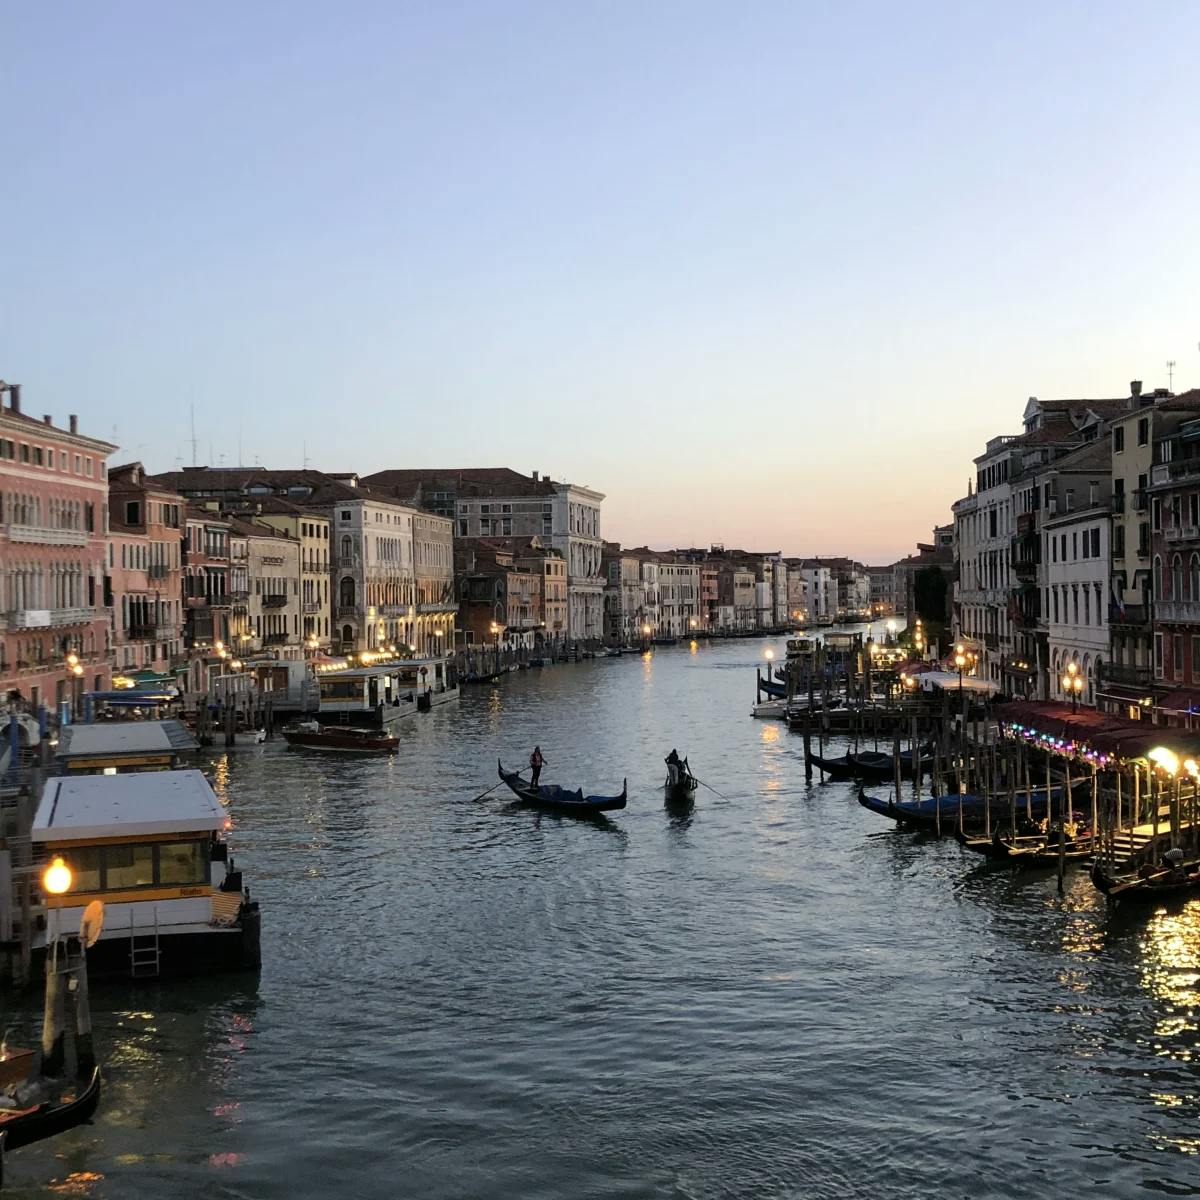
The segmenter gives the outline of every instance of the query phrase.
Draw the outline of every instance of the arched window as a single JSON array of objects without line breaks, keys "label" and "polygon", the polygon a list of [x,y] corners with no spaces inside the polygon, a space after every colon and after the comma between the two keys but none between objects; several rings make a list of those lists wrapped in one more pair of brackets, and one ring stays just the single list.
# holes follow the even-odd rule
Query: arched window
[{"label": "arched window", "polygon": [[1166,587],[1166,579],[1163,562],[1160,556],[1156,556],[1153,563],[1152,580],[1152,587],[1155,594],[1152,599],[1161,600],[1167,598]]},{"label": "arched window", "polygon": [[1183,578],[1182,557],[1177,553],[1172,559],[1172,586],[1171,599],[1178,601],[1184,599],[1183,588]]},{"label": "arched window", "polygon": [[339,606],[345,608],[353,608],[356,606],[355,597],[355,582],[351,577],[346,577],[341,580],[339,591]]},{"label": "arched window", "polygon": [[1193,600],[1200,600],[1200,554],[1193,552],[1190,557],[1188,574],[1189,578],[1189,598]]}]

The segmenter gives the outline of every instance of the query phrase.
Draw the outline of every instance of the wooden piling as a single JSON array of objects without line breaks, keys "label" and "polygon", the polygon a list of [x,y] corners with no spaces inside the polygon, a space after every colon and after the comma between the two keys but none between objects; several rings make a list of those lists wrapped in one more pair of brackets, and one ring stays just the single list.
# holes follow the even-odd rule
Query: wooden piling
[{"label": "wooden piling", "polygon": [[[41,1074],[45,1076],[54,1077],[62,1075],[65,1055],[64,1002],[63,977],[58,968],[58,942],[56,938],[47,944],[45,963],[45,984]],[[57,914],[51,913],[50,920],[57,920]]]}]

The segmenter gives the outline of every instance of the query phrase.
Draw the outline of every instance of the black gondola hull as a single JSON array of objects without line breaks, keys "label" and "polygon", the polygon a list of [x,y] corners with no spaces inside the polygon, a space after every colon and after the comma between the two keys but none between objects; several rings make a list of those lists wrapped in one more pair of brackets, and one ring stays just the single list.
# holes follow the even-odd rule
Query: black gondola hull
[{"label": "black gondola hull", "polygon": [[66,1131],[89,1120],[94,1114],[99,1102],[101,1090],[101,1073],[97,1066],[85,1087],[74,1100],[56,1105],[50,1104],[39,1106],[36,1110],[0,1120],[0,1131],[5,1134],[4,1147],[6,1151],[20,1148]]},{"label": "black gondola hull", "polygon": [[587,816],[625,809],[627,801],[627,780],[623,787],[623,792],[618,796],[584,796],[581,790],[573,793],[554,785],[540,785],[536,788],[523,780],[517,772],[508,772],[498,763],[500,779],[508,786],[522,804],[532,807],[559,813]]}]

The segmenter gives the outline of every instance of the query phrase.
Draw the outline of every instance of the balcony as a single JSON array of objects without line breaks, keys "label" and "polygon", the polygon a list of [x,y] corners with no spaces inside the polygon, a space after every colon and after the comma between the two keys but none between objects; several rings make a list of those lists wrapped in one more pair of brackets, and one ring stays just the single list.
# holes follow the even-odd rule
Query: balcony
[{"label": "balcony", "polygon": [[1152,467],[1151,481],[1152,485],[1156,486],[1181,480],[1194,480],[1200,476],[1200,457],[1195,457],[1157,464]]},{"label": "balcony", "polygon": [[164,579],[168,577],[173,568],[164,563],[154,563],[147,566],[146,573],[149,579]]},{"label": "balcony", "polygon": [[1200,527],[1189,525],[1172,525],[1165,526],[1163,533],[1165,541],[1169,543],[1179,543],[1200,540]]},{"label": "balcony", "polygon": [[1155,608],[1155,618],[1161,622],[1184,622],[1189,623],[1200,622],[1200,600],[1168,601],[1156,601]]},{"label": "balcony", "polygon": [[1124,492],[1114,492],[1111,497],[1111,511],[1115,514],[1121,514],[1125,512],[1126,508],[1126,496]]},{"label": "balcony", "polygon": [[1036,513],[1032,512],[1019,514],[1016,519],[1016,534],[1018,538],[1022,538],[1027,537],[1036,533]]},{"label": "balcony", "polygon": [[357,606],[346,606],[344,605],[337,608],[336,613],[339,618],[353,618],[360,615],[360,611]]},{"label": "balcony", "polygon": [[302,610],[305,615],[313,615],[321,612],[322,606],[319,602],[311,601],[305,601],[302,606]]},{"label": "balcony", "polygon": [[130,640],[145,640],[152,639],[156,637],[158,627],[156,623],[131,623],[128,628],[127,635]]},{"label": "balcony", "polygon": [[281,608],[286,606],[288,602],[288,596],[285,594],[272,593],[261,596],[261,604],[263,608]]},{"label": "balcony", "polygon": [[1101,680],[1108,683],[1137,687],[1150,687],[1153,683],[1153,669],[1149,666],[1139,666],[1102,662],[1100,670]]},{"label": "balcony", "polygon": [[337,558],[337,565],[344,569],[351,569],[357,567],[361,564],[361,559],[359,555],[343,555]]},{"label": "balcony", "polygon": [[1150,610],[1147,604],[1125,604],[1123,613],[1116,605],[1110,604],[1109,613],[1109,621],[1111,625],[1136,626],[1148,626],[1150,622]]},{"label": "balcony", "polygon": [[233,589],[228,594],[231,603],[244,603],[248,601],[250,593],[248,589]]},{"label": "balcony", "polygon": [[1017,579],[1025,581],[1035,581],[1039,564],[1035,561],[1017,560],[1012,562],[1012,569],[1014,574]]},{"label": "balcony", "polygon": [[1147,512],[1150,506],[1148,492],[1144,489],[1136,489],[1132,494],[1132,503],[1133,511],[1138,512]]},{"label": "balcony", "polygon": [[402,617],[408,615],[408,606],[397,604],[384,604],[379,607],[380,614],[385,617]]},{"label": "balcony", "polygon": [[104,614],[103,609],[89,608],[64,608],[47,610],[39,609],[20,609],[10,610],[8,617],[10,626],[15,629],[35,629],[88,623]]},{"label": "balcony", "polygon": [[91,535],[85,530],[61,529],[35,525],[11,523],[5,526],[9,542],[22,543],[79,546],[86,546]]},{"label": "balcony", "polygon": [[284,645],[289,642],[289,634],[285,632],[275,632],[262,635],[261,641],[263,646],[271,646]]},{"label": "balcony", "polygon": [[999,649],[999,639],[997,634],[993,633],[987,633],[983,635],[983,641],[986,648],[994,651]]}]

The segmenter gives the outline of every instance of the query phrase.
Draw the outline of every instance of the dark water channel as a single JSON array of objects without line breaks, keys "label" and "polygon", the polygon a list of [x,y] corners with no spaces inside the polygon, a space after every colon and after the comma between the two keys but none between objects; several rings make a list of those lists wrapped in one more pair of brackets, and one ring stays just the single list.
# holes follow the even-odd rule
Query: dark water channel
[{"label": "dark water channel", "polygon": [[[1081,874],[1060,901],[1050,877],[976,868],[955,845],[894,834],[856,804],[849,784],[805,785],[800,737],[748,715],[762,643],[746,641],[527,672],[432,713],[394,760],[350,760],[267,745],[211,760],[236,822],[236,853],[264,910],[262,977],[95,989],[97,1048],[108,1061],[108,1092],[95,1125],[11,1156],[7,1194],[115,1197],[1042,1197],[1200,1194],[1200,1074],[1196,1054],[1200,907],[1138,918],[1108,914]],[[471,800],[494,781],[497,756],[517,764],[537,741],[548,759],[545,780],[614,793],[628,774],[631,805],[607,823],[582,823],[512,809],[503,794]],[[674,745],[726,800],[702,789],[690,816],[663,811],[662,757]],[[15,1018],[22,1038],[38,1035],[32,1004]]]}]

